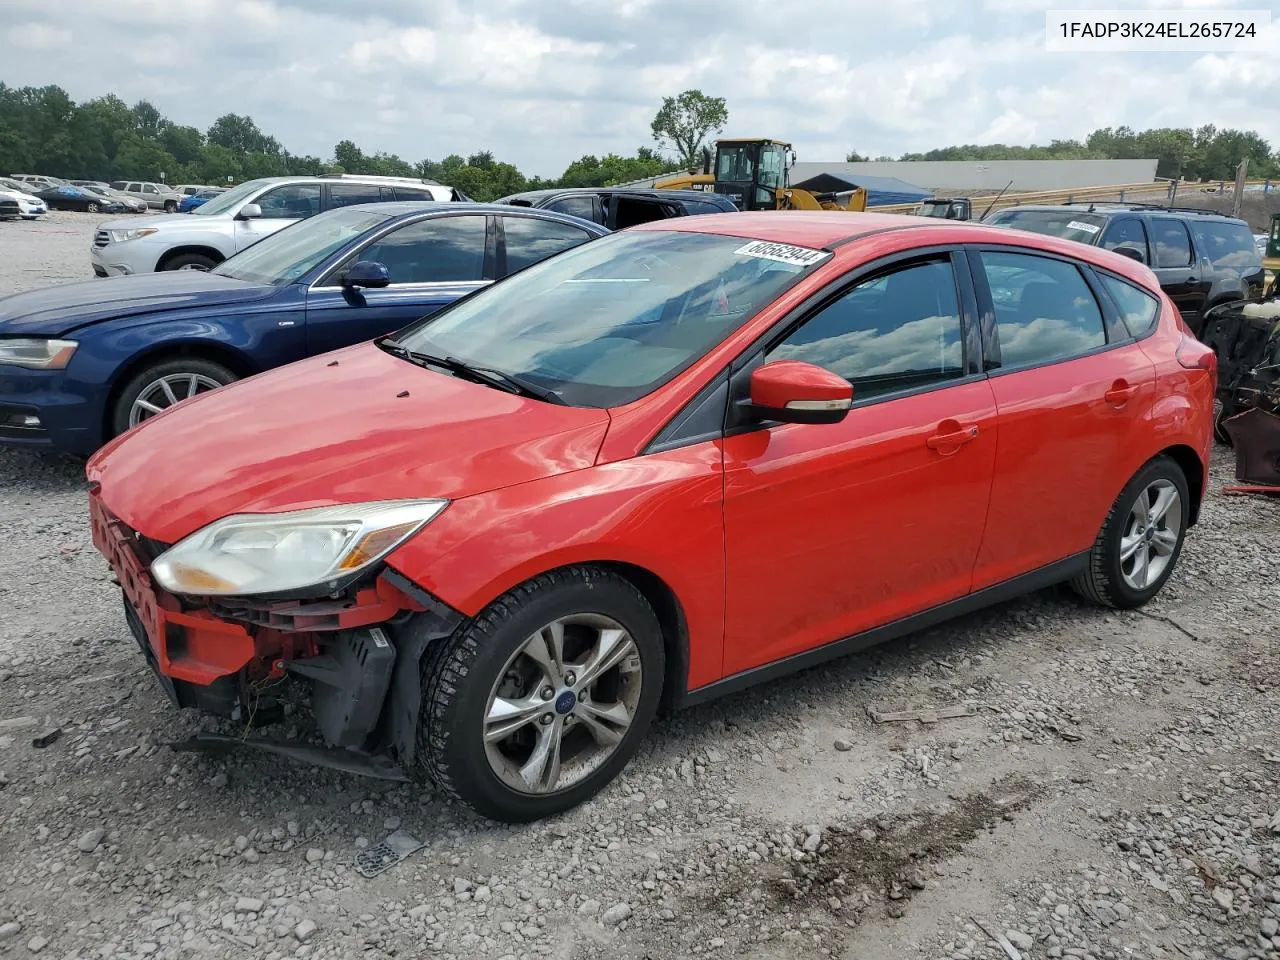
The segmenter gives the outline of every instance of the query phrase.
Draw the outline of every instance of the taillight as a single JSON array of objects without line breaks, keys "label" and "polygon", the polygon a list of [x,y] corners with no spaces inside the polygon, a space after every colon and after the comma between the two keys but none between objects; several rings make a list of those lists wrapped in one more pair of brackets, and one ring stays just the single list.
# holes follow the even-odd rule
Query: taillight
[{"label": "taillight", "polygon": [[1196,339],[1184,336],[1181,340],[1176,352],[1176,358],[1180,365],[1188,369],[1200,369],[1216,374],[1217,368],[1217,357],[1215,351]]}]

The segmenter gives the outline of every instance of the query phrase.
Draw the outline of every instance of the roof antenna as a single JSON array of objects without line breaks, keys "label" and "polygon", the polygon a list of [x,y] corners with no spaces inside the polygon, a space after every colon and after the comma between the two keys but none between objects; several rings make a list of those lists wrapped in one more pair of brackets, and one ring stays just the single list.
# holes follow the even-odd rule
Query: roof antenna
[{"label": "roof antenna", "polygon": [[1091,203],[1089,208],[1087,212],[1092,213],[1094,212],[1096,208],[1094,203]]}]

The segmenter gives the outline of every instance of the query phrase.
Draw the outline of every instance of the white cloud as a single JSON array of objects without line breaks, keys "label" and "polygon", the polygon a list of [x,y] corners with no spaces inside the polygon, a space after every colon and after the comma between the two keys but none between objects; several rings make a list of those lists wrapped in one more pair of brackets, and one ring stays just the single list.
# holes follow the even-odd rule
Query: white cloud
[{"label": "white cloud", "polygon": [[[248,113],[293,152],[330,156],[334,142],[349,136],[367,151],[392,151],[412,160],[487,149],[532,173],[554,175],[583,153],[629,152],[652,141],[648,125],[662,97],[693,86],[728,99],[731,135],[770,135],[791,140],[804,160],[842,159],[847,151],[890,155],[967,142],[1024,142],[1083,136],[1100,125],[1248,127],[1280,140],[1280,63],[1270,54],[1280,37],[1273,26],[1268,52],[1220,54],[1049,54],[1044,51],[1044,9],[1066,6],[1091,9],[1136,5],[1130,0],[987,0],[957,7],[932,0],[806,0],[783,10],[772,0],[707,0],[681,5],[656,0],[475,0],[188,0],[176,22],[168,0],[122,0],[88,6],[81,0],[4,0],[9,28],[0,35],[0,57],[7,85],[60,84],[77,100],[114,92],[130,102],[147,97],[174,120],[203,127],[224,112]],[[1144,8],[1256,8],[1256,0],[1142,0]],[[111,58],[86,57],[86,49],[117,51]]]}]

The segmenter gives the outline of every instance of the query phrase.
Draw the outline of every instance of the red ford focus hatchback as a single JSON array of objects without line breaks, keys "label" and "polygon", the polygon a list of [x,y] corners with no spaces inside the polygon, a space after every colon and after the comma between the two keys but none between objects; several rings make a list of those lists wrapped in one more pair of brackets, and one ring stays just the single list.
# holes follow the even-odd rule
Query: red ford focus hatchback
[{"label": "red ford focus hatchback", "polygon": [[1150,270],[1117,254],[1043,236],[918,218],[836,213],[761,213],[690,217],[617,233],[544,261],[387,338],[293,364],[183,402],[104,447],[88,464],[94,539],[122,583],[129,626],[174,704],[269,721],[280,692],[303,685],[324,747],[250,739],[248,743],[384,777],[426,776],[488,817],[520,822],[564,810],[597,792],[627,764],[660,705],[684,706],[847,653],[1019,593],[1069,580],[1089,600],[1121,608],[1145,604],[1169,578],[1205,491],[1216,371],[1213,353],[1190,336]]}]

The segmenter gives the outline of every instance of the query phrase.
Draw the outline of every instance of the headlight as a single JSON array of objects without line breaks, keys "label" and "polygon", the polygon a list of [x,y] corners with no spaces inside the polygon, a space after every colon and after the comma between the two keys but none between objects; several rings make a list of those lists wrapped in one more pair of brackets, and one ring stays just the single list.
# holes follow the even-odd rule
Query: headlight
[{"label": "headlight", "polygon": [[78,346],[76,341],[49,339],[0,339],[0,364],[12,365],[34,369],[64,369]]},{"label": "headlight", "polygon": [[123,242],[137,239],[157,233],[158,228],[149,227],[144,228],[113,230],[107,231],[112,242]]},{"label": "headlight", "polygon": [[158,583],[168,592],[202,596],[280,594],[317,586],[327,593],[349,577],[371,566],[418,531],[446,507],[448,500],[418,500],[366,503],[271,514],[237,515],[219,520],[185,538],[154,561],[150,570]]}]

